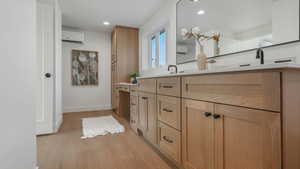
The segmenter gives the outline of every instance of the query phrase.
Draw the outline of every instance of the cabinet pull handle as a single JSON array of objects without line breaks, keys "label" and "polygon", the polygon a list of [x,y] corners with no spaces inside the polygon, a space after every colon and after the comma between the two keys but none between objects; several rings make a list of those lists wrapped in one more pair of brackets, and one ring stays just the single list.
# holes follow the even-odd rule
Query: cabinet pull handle
[{"label": "cabinet pull handle", "polygon": [[133,103],[130,105],[135,106],[137,105]]},{"label": "cabinet pull handle", "polygon": [[221,118],[221,115],[217,114],[214,114],[213,117],[214,119],[218,119]]},{"label": "cabinet pull handle", "polygon": [[173,141],[169,139],[165,136],[163,136],[163,139],[169,143],[173,143]]},{"label": "cabinet pull handle", "polygon": [[161,87],[165,88],[169,89],[174,87],[172,86],[167,86],[165,85]]},{"label": "cabinet pull handle", "polygon": [[149,98],[146,97],[142,97],[143,100],[147,100]]},{"label": "cabinet pull handle", "polygon": [[212,115],[212,113],[208,112],[204,112],[203,114],[207,117],[213,116]]},{"label": "cabinet pull handle", "polygon": [[174,112],[172,110],[165,108],[164,107],[163,111],[168,112]]},{"label": "cabinet pull handle", "polygon": [[185,87],[186,92],[189,90],[188,83],[187,84],[186,82]]}]

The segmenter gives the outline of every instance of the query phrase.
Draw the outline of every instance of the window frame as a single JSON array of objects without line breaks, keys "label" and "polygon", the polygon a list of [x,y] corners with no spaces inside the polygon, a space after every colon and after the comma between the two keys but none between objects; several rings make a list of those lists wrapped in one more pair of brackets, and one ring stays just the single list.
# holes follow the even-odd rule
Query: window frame
[{"label": "window frame", "polygon": [[[166,26],[161,28],[156,31],[155,31],[151,34],[150,35],[148,39],[149,47],[148,58],[149,62],[148,66],[149,64],[150,69],[160,68],[166,66],[168,63],[168,33],[167,28]],[[166,58],[165,59],[165,63],[164,65],[160,65],[160,36],[163,32],[164,33],[166,34],[166,38],[165,40],[166,44],[165,51]],[[156,55],[155,64],[153,67],[152,62],[152,41],[155,36],[156,40]]]}]

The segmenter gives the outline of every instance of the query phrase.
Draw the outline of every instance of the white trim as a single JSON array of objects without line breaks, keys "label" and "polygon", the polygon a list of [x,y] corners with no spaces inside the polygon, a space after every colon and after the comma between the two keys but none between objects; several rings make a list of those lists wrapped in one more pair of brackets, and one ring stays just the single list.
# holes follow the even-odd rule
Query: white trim
[{"label": "white trim", "polygon": [[56,121],[55,128],[55,129],[56,134],[59,130],[63,122],[63,119],[62,114],[59,119]]},{"label": "white trim", "polygon": [[112,110],[112,106],[110,105],[101,105],[99,106],[89,106],[73,107],[68,107],[64,108],[64,111],[62,112],[67,113],[78,112],[89,111],[93,111],[108,110]]}]

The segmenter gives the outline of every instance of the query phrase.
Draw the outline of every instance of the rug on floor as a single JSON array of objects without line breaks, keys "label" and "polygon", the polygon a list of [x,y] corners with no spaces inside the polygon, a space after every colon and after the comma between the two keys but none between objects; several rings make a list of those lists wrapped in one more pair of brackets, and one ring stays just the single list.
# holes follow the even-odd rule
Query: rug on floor
[{"label": "rug on floor", "polygon": [[121,133],[125,131],[125,128],[112,116],[100,116],[102,117],[84,118],[82,120],[82,124],[83,134],[82,139],[93,138],[97,136],[102,136],[110,133],[111,134]]}]

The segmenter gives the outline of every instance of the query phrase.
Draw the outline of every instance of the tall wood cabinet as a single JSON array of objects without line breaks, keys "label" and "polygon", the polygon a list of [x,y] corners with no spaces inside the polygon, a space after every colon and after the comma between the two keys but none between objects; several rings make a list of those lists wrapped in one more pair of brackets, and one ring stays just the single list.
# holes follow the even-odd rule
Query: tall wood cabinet
[{"label": "tall wood cabinet", "polygon": [[113,31],[112,34],[112,45],[111,50],[112,48],[111,55],[112,53],[111,60],[111,71],[112,93],[112,108],[115,110],[119,109],[118,108],[118,92],[116,88],[116,84],[122,82],[128,82],[130,81],[129,74],[134,72],[138,72],[139,56],[139,31],[137,28],[133,28],[121,26],[116,26]]}]

